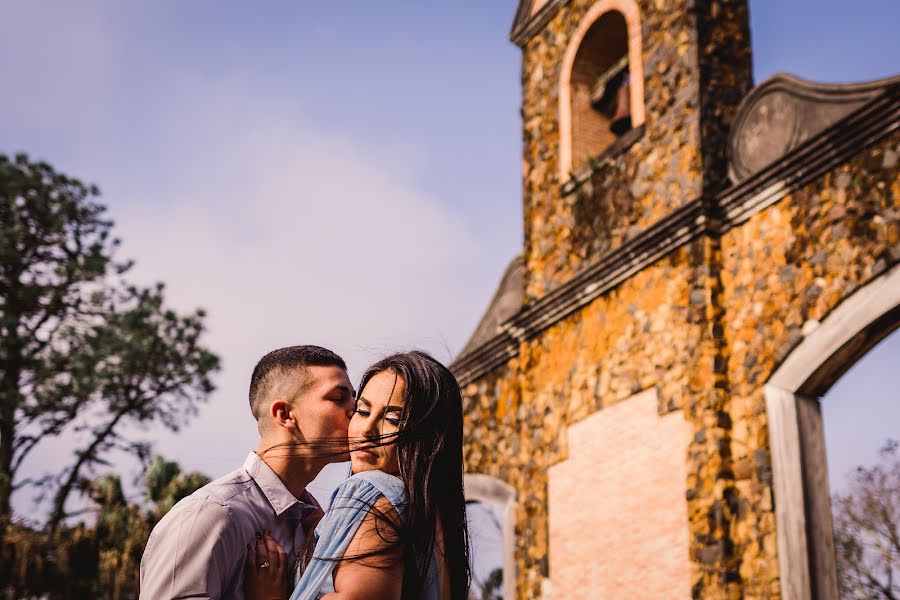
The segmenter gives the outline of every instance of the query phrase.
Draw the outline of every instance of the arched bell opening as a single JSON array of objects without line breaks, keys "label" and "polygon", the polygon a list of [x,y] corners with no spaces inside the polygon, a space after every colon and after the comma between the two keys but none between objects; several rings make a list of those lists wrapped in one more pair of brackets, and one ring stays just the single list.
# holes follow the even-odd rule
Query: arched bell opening
[{"label": "arched bell opening", "polygon": [[614,145],[617,140],[644,122],[642,53],[639,9],[633,0],[600,0],[588,10],[571,39],[563,60],[560,84],[560,181],[566,181],[570,175],[587,167]]}]

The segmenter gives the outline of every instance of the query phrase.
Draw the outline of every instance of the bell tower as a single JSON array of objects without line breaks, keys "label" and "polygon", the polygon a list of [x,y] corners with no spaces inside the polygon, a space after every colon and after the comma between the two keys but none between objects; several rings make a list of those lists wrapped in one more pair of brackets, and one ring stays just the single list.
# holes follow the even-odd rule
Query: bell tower
[{"label": "bell tower", "polygon": [[523,182],[525,229],[526,299],[537,299],[572,277],[579,270],[699,196],[709,200],[710,219],[715,217],[714,195],[727,183],[726,137],[740,101],[752,86],[751,60],[747,1],[739,0],[521,0],[510,37],[522,50]]}]

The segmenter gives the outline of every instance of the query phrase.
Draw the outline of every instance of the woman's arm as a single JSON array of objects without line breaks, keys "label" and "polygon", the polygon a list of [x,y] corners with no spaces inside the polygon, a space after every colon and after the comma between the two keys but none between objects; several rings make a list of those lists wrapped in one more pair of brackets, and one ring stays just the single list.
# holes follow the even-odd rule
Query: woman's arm
[{"label": "woman's arm", "polygon": [[403,577],[403,554],[398,542],[397,532],[391,523],[399,523],[399,515],[391,503],[382,495],[363,520],[352,539],[342,559],[338,562],[334,572],[334,593],[323,596],[321,600],[399,600],[401,596]]}]

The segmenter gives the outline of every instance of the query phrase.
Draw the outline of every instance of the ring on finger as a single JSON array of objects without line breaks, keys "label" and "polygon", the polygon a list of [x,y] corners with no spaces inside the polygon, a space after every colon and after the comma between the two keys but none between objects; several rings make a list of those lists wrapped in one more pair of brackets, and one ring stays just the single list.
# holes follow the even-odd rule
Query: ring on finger
[{"label": "ring on finger", "polygon": [[258,566],[258,568],[263,569],[268,568],[270,565],[269,561],[267,561],[260,563]]}]

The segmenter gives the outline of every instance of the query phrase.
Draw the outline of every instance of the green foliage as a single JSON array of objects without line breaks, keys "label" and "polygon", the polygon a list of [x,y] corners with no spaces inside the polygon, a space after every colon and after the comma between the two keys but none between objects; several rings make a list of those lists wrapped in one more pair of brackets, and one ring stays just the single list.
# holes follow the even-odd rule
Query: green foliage
[{"label": "green foliage", "polygon": [[141,555],[152,528],[172,506],[174,496],[187,496],[210,480],[200,473],[183,474],[178,464],[156,457],[145,473],[147,496],[151,495],[149,482],[160,482],[160,464],[168,474],[161,486],[165,491],[153,505],[145,509],[135,503],[127,503],[119,477],[109,474],[98,477],[84,485],[86,494],[96,505],[94,527],[78,524],[73,527],[61,527],[54,533],[17,524],[9,526],[5,538],[0,541],[0,598],[46,597],[52,599],[75,598],[91,598],[121,600],[137,598]]},{"label": "green foliage", "polygon": [[[90,475],[113,450],[126,451],[146,461],[150,451],[148,443],[129,439],[123,433],[128,425],[157,423],[176,431],[192,416],[214,388],[210,377],[219,367],[219,358],[201,344],[205,315],[201,309],[183,316],[166,307],[162,283],[147,289],[126,284],[121,278],[131,265],[113,258],[118,241],[111,237],[112,224],[103,205],[96,201],[99,191],[21,154],[12,160],[0,154],[0,522],[10,519],[10,494],[27,483],[42,487],[53,494],[53,509],[48,526],[52,534],[67,519],[66,504],[72,492],[89,490]],[[36,481],[19,481],[18,470],[34,447],[67,431],[74,433],[79,445],[68,464]],[[113,493],[109,481],[90,493]]]},{"label": "green foliage", "polygon": [[180,500],[209,482],[209,478],[199,472],[183,473],[177,463],[164,460],[161,456],[156,458],[145,473],[144,479],[147,499],[155,503],[156,513],[159,519],[167,512]]}]

